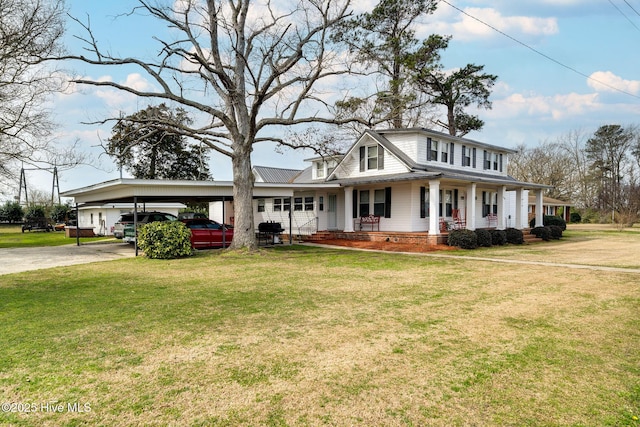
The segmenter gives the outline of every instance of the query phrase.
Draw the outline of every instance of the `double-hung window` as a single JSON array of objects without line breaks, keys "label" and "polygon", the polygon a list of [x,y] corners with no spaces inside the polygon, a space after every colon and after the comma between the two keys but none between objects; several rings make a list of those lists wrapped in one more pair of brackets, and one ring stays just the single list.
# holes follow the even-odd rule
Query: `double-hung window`
[{"label": "double-hung window", "polygon": [[312,196],[306,196],[304,199],[304,210],[307,211],[313,211],[314,197]]},{"label": "double-hung window", "polygon": [[441,153],[440,158],[441,162],[446,163],[450,162],[449,161],[449,143],[445,142],[441,143]]},{"label": "double-hung window", "polygon": [[431,146],[430,151],[431,149],[430,156],[430,160],[435,161],[439,160],[438,159],[438,155],[439,149],[438,151],[439,143],[438,141],[433,141],[432,139],[431,144]]},{"label": "double-hung window", "polygon": [[385,189],[378,189],[374,191],[374,215],[379,216],[385,216]]},{"label": "double-hung window", "polygon": [[462,166],[471,166],[471,150],[470,148],[463,145],[462,148]]},{"label": "double-hung window", "polygon": [[363,190],[359,192],[360,199],[359,202],[359,208],[360,216],[368,216],[370,212],[369,210],[370,194],[369,190]]},{"label": "double-hung window", "polygon": [[382,146],[378,145],[373,145],[369,146],[360,146],[360,172],[364,172],[368,170],[380,170],[384,169],[384,150]]}]

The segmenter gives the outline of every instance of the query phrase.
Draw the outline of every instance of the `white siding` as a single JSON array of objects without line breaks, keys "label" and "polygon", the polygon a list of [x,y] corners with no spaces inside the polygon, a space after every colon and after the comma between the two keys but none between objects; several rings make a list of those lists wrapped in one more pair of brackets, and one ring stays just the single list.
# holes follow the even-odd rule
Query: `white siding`
[{"label": "white siding", "polygon": [[410,171],[404,164],[391,154],[389,150],[384,150],[384,164],[383,169],[366,170],[360,173],[360,147],[365,146],[378,145],[375,141],[370,138],[364,138],[360,143],[353,148],[348,156],[347,156],[336,170],[336,176],[339,178],[364,177],[403,173]]}]

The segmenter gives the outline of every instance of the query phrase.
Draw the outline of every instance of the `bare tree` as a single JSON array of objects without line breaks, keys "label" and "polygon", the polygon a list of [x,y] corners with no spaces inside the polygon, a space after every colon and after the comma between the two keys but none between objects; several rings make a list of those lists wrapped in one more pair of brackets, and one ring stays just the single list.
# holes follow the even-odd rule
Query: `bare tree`
[{"label": "bare tree", "polygon": [[50,134],[54,127],[45,105],[48,96],[61,87],[62,81],[50,66],[44,64],[43,59],[59,53],[61,48],[60,43],[64,28],[64,0],[0,0],[0,176],[11,179],[15,175],[12,169],[16,161],[32,162],[45,161],[56,157],[51,141]]},{"label": "bare tree", "polygon": [[[101,66],[136,66],[161,89],[147,91],[115,82],[77,79],[76,83],[97,86],[108,86],[140,96],[174,103],[206,119],[204,124],[173,126],[173,132],[199,140],[214,150],[231,158],[233,172],[235,229],[232,248],[255,248],[252,196],[253,184],[250,155],[254,144],[266,141],[285,142],[273,132],[282,127],[313,123],[335,123],[336,119],[321,113],[329,103],[321,85],[326,78],[347,73],[348,67],[343,57],[330,48],[330,30],[349,16],[349,0],[311,0],[289,3],[267,1],[260,3],[247,0],[184,0],[172,2],[157,0],[138,0],[138,6],[130,13],[138,13],[167,25],[173,33],[164,40],[149,34],[158,44],[157,56],[151,60],[139,58],[123,58],[102,50],[89,24],[76,20],[85,29],[86,50],[90,56],[74,55],[63,57]],[[280,9],[286,5],[292,5],[288,10]],[[169,122],[159,126],[171,126]]]},{"label": "bare tree", "polygon": [[537,182],[553,186],[553,188],[547,191],[547,196],[564,200],[571,200],[572,195],[570,187],[566,185],[569,180],[572,173],[571,162],[571,158],[559,144],[547,141],[535,147],[531,148],[521,145],[516,148],[517,152],[509,158],[509,174],[519,180],[529,182]]}]

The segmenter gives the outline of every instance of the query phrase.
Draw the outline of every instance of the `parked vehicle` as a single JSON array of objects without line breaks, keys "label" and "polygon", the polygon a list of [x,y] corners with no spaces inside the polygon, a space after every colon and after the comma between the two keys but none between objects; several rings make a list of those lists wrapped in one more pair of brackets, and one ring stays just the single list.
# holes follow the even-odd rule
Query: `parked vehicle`
[{"label": "parked vehicle", "polygon": [[[148,223],[159,221],[176,221],[177,217],[172,214],[161,212],[137,212],[137,223],[138,227]],[[134,228],[133,213],[122,215],[119,222],[122,224],[122,235],[123,242],[130,243],[134,243],[137,234]],[[116,228],[114,228],[114,235],[116,235]]]},{"label": "parked vehicle", "polygon": [[208,219],[207,215],[203,213],[197,212],[182,212],[178,214],[178,218],[179,220],[188,219]]},{"label": "parked vehicle", "polygon": [[43,218],[34,218],[30,220],[25,222],[22,226],[22,234],[26,231],[44,231],[49,232],[54,230],[54,228],[49,222],[46,218],[42,217]]},{"label": "parked vehicle", "polygon": [[185,219],[181,221],[191,230],[191,243],[193,248],[198,249],[202,248],[225,247],[229,245],[233,238],[233,228],[229,225],[224,225],[212,220],[206,219]]}]

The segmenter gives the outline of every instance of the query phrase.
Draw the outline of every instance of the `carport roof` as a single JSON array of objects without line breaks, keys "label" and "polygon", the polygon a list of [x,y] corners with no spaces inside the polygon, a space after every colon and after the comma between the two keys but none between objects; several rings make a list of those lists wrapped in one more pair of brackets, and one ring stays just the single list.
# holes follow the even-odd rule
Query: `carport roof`
[{"label": "carport roof", "polygon": [[[73,198],[77,204],[100,203],[134,202],[134,198],[139,202],[147,201],[178,202],[199,202],[229,200],[233,199],[233,181],[202,181],[180,180],[153,180],[121,178],[62,192],[60,196]],[[253,197],[292,197],[294,189],[316,187],[312,185],[295,185],[280,183],[263,183],[255,182]]]}]

